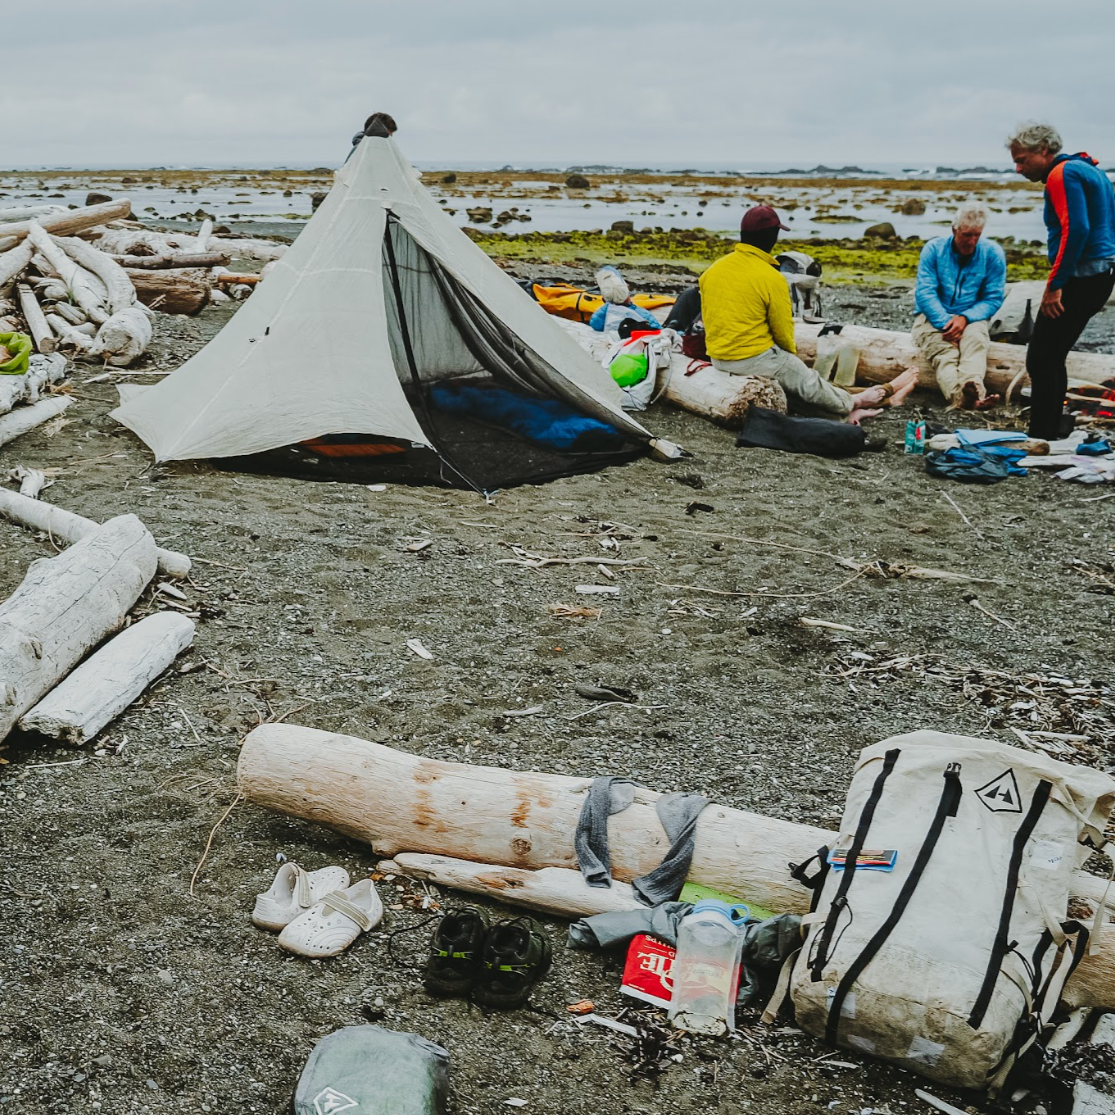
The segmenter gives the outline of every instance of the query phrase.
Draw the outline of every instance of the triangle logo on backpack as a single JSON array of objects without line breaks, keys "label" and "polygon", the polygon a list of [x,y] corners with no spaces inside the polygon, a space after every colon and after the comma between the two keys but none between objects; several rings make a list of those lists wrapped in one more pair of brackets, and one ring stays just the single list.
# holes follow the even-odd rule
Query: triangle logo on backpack
[{"label": "triangle logo on backpack", "polygon": [[977,797],[990,811],[998,813],[1005,812],[1022,813],[1022,800],[1013,770],[1009,768],[1001,774],[974,792]]}]

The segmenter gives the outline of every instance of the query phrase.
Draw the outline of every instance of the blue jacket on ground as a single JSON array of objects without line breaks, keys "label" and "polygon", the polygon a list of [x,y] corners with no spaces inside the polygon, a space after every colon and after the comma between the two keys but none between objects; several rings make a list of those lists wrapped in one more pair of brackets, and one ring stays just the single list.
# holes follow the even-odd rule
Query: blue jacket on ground
[{"label": "blue jacket on ground", "polygon": [[1000,309],[1005,297],[1006,263],[1003,249],[993,241],[981,237],[971,256],[963,257],[953,249],[953,237],[949,235],[930,240],[923,248],[919,260],[916,288],[915,307],[936,330],[943,330],[953,315],[963,315],[969,322],[988,320]]},{"label": "blue jacket on ground", "polygon": [[1115,190],[1106,175],[1089,155],[1082,152],[1070,155],[1059,155],[1046,179],[1044,217],[1048,232],[1048,252],[1051,268],[1047,286],[1050,291],[1062,288],[1069,279],[1097,274],[1107,270],[1115,259]]}]

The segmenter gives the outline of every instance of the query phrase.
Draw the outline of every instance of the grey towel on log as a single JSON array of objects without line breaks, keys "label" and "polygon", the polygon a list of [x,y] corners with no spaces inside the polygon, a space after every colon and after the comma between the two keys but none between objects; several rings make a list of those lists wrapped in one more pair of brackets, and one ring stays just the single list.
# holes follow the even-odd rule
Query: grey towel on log
[{"label": "grey towel on log", "polygon": [[[634,880],[632,885],[639,900],[647,906],[657,906],[676,899],[688,876],[693,853],[697,817],[709,802],[703,795],[677,792],[663,796],[656,802],[656,813],[671,845],[664,859],[654,870]],[[627,779],[611,777],[594,778],[581,812],[574,839],[575,850],[582,875],[589,886],[610,887],[612,880],[608,847],[607,823],[610,815],[623,811],[632,804],[637,784]]]},{"label": "grey towel on log", "polygon": [[682,917],[693,908],[688,902],[668,902],[654,908],[604,913],[581,919],[571,924],[568,933],[568,948],[597,948],[606,949],[625,945],[638,934],[649,934],[672,946],[676,946],[678,925]]}]

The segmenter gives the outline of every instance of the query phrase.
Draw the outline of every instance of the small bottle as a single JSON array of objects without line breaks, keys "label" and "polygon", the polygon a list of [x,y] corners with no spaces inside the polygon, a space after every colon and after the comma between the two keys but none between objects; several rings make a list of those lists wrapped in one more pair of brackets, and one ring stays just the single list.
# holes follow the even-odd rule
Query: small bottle
[{"label": "small bottle", "polygon": [[673,989],[668,1015],[673,1025],[688,1032],[716,1036],[735,1031],[735,1001],[743,937],[743,926],[750,913],[745,904],[729,905],[718,900],[706,899],[698,902],[682,920],[678,929],[677,952],[671,972]]}]

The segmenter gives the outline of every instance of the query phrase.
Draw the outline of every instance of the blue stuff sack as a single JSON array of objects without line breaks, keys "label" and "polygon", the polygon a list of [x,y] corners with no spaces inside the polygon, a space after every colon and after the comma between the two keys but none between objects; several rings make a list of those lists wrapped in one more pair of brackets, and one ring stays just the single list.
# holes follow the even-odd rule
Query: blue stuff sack
[{"label": "blue stuff sack", "polygon": [[974,484],[990,484],[1006,479],[1011,473],[1011,464],[1008,460],[975,447],[956,447],[945,450],[929,452],[925,457],[926,472],[933,476]]}]

